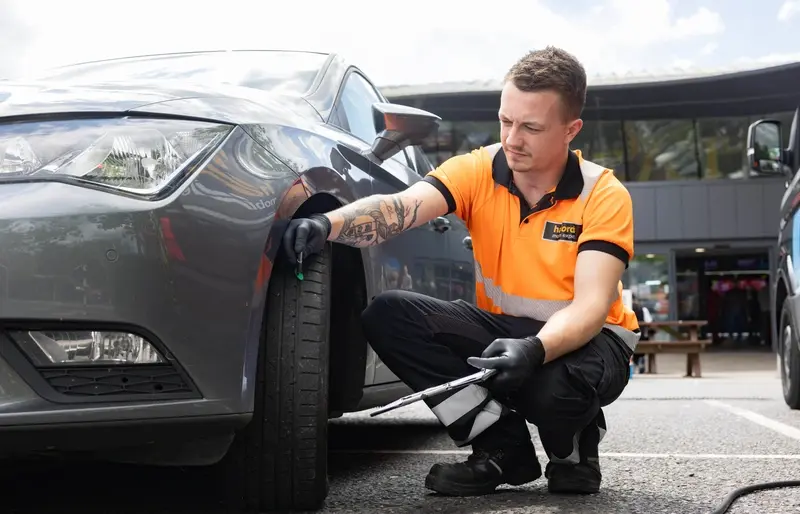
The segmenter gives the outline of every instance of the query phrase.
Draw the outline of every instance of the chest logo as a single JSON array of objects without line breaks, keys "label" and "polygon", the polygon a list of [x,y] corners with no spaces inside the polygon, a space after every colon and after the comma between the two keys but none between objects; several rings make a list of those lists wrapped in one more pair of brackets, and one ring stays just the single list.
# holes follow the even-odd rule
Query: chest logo
[{"label": "chest logo", "polygon": [[542,237],[544,240],[557,241],[563,241],[577,243],[579,237],[582,231],[582,225],[580,224],[565,222],[558,222],[546,221]]}]

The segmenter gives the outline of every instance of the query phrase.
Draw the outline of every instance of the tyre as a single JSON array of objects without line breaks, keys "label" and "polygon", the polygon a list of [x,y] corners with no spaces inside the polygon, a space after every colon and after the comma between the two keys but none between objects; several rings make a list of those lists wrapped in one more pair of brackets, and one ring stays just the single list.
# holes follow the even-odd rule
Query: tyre
[{"label": "tyre", "polygon": [[796,333],[795,335],[792,327],[789,303],[785,300],[782,305],[778,335],[779,337],[779,351],[782,387],[785,402],[792,409],[800,409],[800,354],[797,348]]},{"label": "tyre", "polygon": [[294,268],[281,255],[274,264],[270,282],[258,360],[254,413],[252,420],[236,438],[226,458],[230,462],[225,468],[232,502],[238,510],[255,511],[317,510],[321,508],[328,493],[327,463],[329,344],[331,249],[329,244],[320,255],[310,256],[304,262],[304,280],[295,277]]}]

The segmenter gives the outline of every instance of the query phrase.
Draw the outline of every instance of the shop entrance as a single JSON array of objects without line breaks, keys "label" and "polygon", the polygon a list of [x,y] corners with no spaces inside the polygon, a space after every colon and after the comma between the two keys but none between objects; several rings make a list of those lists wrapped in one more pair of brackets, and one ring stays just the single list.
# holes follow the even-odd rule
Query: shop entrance
[{"label": "shop entrance", "polygon": [[709,322],[703,330],[703,337],[713,340],[714,347],[728,349],[770,349],[769,308],[769,293],[770,275],[769,254],[767,250],[730,254],[676,254],[677,319],[694,320],[703,319]]}]

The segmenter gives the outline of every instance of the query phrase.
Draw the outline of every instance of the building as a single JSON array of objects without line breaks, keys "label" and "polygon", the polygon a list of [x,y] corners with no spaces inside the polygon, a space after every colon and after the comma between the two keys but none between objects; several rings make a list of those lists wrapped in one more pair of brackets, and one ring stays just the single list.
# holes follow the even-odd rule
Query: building
[{"label": "building", "polygon": [[[785,176],[756,176],[748,170],[745,151],[749,123],[769,116],[784,121],[784,141],[788,146],[789,128],[794,111],[800,105],[800,62],[759,69],[688,75],[594,78],[589,81],[583,128],[572,147],[581,149],[589,159],[611,168],[624,180],[632,196],[635,213],[636,256],[623,281],[658,319],[708,319],[710,333],[719,341],[742,346],[757,345],[769,339],[750,335],[768,333],[768,288],[779,226],[779,205],[785,189]],[[435,165],[453,155],[500,140],[497,114],[501,84],[497,83],[451,83],[381,88],[390,101],[424,109],[443,117],[441,131],[422,146]]]}]

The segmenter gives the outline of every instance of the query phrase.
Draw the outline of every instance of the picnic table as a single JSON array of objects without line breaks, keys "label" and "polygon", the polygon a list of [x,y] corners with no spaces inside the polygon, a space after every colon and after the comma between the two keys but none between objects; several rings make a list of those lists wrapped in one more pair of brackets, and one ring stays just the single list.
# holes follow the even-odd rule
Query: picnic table
[{"label": "picnic table", "polygon": [[645,373],[656,373],[656,362],[655,358],[657,354],[678,353],[686,354],[687,358],[686,367],[686,377],[701,377],[700,354],[713,342],[709,339],[699,339],[699,328],[707,324],[706,320],[674,320],[672,321],[639,322],[641,332],[664,332],[671,336],[673,340],[661,341],[651,340],[639,341],[635,353],[640,354],[645,354],[647,357]]}]

